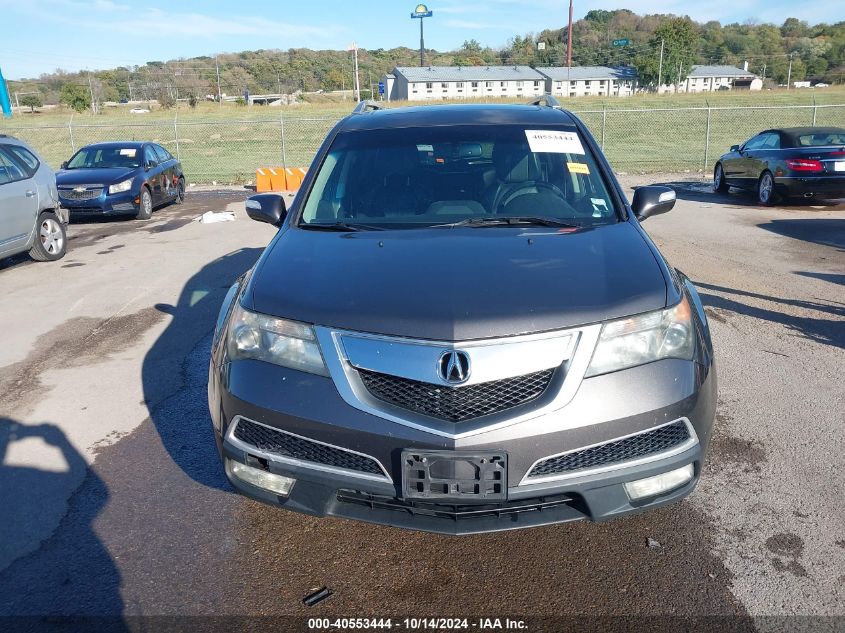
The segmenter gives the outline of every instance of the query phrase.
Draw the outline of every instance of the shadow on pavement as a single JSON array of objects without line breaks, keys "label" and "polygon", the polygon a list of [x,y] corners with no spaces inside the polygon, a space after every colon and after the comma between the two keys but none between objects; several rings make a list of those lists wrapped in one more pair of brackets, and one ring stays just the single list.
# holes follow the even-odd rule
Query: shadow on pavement
[{"label": "shadow on pavement", "polygon": [[701,292],[701,297],[705,305],[749,316],[781,325],[817,342],[838,347],[845,347],[845,330],[842,326],[842,320],[845,316],[845,305],[777,297],[709,284],[702,282],[694,282],[700,290],[710,290],[740,297],[746,297],[792,307],[829,314],[835,318],[827,319],[794,315],[780,311],[748,305],[733,298],[726,298],[717,294]]},{"label": "shadow on pavement", "polygon": [[[0,573],[0,616],[24,616],[19,620],[3,622],[14,630],[19,626],[36,631],[48,628],[48,616],[119,616],[124,609],[120,594],[121,578],[114,561],[96,533],[94,523],[110,497],[104,483],[93,470],[88,470],[85,461],[59,428],[52,424],[27,425],[0,416],[0,505],[2,512],[0,527],[0,566],[10,565]],[[40,529],[43,507],[64,501],[68,478],[76,480],[87,470],[83,483],[69,500],[67,512],[53,535],[45,534],[43,543],[29,543],[29,547],[39,547],[36,551],[13,560],[27,544],[20,541]],[[29,464],[22,451],[28,456],[48,450],[50,469],[42,469]],[[101,627],[109,631],[125,630],[120,619],[112,618]],[[60,452],[65,468],[55,469],[61,462],[54,454]],[[28,443],[28,449],[22,449],[18,443]],[[33,442],[42,442],[39,448]]]},{"label": "shadow on pavement", "polygon": [[845,274],[824,273],[816,272],[795,272],[796,275],[817,279],[835,284],[845,285]]},{"label": "shadow on pavement", "polygon": [[225,294],[234,281],[254,264],[263,249],[250,248],[236,251],[207,264],[186,283],[175,306],[160,304],[155,307],[171,316],[170,324],[148,351],[143,361],[142,374],[144,399],[153,423],[168,454],[184,473],[201,484],[214,488],[230,489],[221,468],[205,397],[197,398],[207,380],[208,346],[199,344],[205,339],[210,339]]},{"label": "shadow on pavement", "polygon": [[845,252],[845,218],[803,218],[801,219],[793,219],[773,220],[757,225],[758,227],[782,236],[831,247],[837,249],[841,252]]},{"label": "shadow on pavement", "polygon": [[[714,192],[711,180],[681,180],[652,183],[657,185],[670,187],[675,190],[678,199],[702,203],[740,208],[745,207],[754,207],[765,208],[758,203],[754,192],[733,188],[727,193]],[[834,200],[790,198],[779,202],[771,208],[776,209],[809,209],[815,207],[823,207],[827,209],[845,208],[842,200]]]}]

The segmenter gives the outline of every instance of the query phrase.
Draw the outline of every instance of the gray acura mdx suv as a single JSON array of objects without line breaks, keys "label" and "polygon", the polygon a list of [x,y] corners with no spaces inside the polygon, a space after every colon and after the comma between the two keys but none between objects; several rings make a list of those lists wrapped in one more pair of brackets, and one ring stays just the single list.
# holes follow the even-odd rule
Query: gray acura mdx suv
[{"label": "gray acura mdx suv", "polygon": [[712,429],[717,389],[709,329],[700,299],[690,281],[665,260],[639,224],[646,217],[672,209],[676,194],[664,187],[639,187],[630,204],[585,124],[547,97],[527,106],[452,105],[387,109],[363,102],[328,134],[290,210],[278,194],[255,195],[245,203],[250,216],[280,229],[255,266],[228,291],[214,336],[208,388],[214,429],[229,481],[242,493],[268,503],[317,516],[331,515],[435,532],[470,533],[526,527],[585,518],[602,520],[680,500],[696,486]]}]

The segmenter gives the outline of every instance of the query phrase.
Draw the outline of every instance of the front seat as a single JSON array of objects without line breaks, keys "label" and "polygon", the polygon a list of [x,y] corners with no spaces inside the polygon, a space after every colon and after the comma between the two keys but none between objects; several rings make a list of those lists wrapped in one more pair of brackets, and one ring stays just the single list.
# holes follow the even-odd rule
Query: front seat
[{"label": "front seat", "polygon": [[384,166],[384,171],[371,181],[374,185],[368,198],[368,202],[361,215],[375,217],[408,216],[420,213],[421,196],[414,180],[415,173],[418,168],[418,157],[415,148],[400,147],[383,150],[379,154],[377,163]]},{"label": "front seat", "polygon": [[530,185],[542,179],[540,167],[536,157],[527,144],[502,143],[494,147],[492,157],[496,176],[493,182],[487,189],[482,197],[485,208],[491,213],[495,214],[500,212],[504,202],[509,200],[519,189],[525,189],[525,193],[531,193]]}]

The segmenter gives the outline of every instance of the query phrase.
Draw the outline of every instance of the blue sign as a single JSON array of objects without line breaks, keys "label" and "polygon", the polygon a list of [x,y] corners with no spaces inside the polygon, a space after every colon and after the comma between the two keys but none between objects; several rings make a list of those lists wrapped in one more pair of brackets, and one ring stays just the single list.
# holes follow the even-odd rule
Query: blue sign
[{"label": "blue sign", "polygon": [[384,82],[379,82],[378,86],[378,90],[379,94],[385,94],[385,86]]},{"label": "blue sign", "polygon": [[429,10],[425,4],[418,4],[415,9],[415,10],[411,15],[412,18],[419,18],[432,17],[433,11]]},{"label": "blue sign", "polygon": [[626,46],[630,44],[630,43],[629,39],[617,39],[612,41],[612,45],[615,46]]}]

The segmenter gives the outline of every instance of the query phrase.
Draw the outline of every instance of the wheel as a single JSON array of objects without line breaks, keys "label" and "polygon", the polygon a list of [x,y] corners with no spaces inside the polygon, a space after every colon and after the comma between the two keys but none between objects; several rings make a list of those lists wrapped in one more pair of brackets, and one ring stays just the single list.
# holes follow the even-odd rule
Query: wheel
[{"label": "wheel", "polygon": [[142,187],[140,197],[140,207],[138,212],[136,218],[140,220],[147,220],[151,218],[153,207],[151,193],[147,187]]},{"label": "wheel", "polygon": [[715,167],[714,172],[713,183],[714,191],[721,193],[727,193],[730,188],[726,182],[724,177],[723,168],[720,162]]},{"label": "wheel", "polygon": [[758,199],[759,203],[765,206],[769,206],[775,203],[777,199],[775,189],[773,176],[770,172],[764,171],[759,180],[757,189]]},{"label": "wheel", "polygon": [[67,246],[66,230],[56,214],[51,211],[45,211],[40,214],[36,238],[29,253],[32,258],[38,261],[53,261],[61,259],[66,254]]},{"label": "wheel", "polygon": [[177,186],[177,192],[175,200],[175,204],[181,204],[184,202],[185,194],[185,184],[183,178],[179,178]]}]

